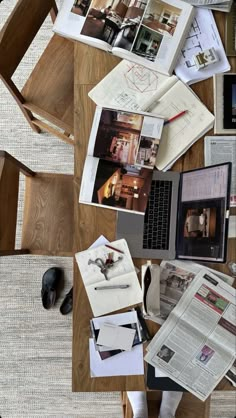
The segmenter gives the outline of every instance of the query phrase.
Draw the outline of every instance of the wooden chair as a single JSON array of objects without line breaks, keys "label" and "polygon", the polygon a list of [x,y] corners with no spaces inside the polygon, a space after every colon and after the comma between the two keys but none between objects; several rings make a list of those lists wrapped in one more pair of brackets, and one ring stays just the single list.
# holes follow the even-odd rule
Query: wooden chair
[{"label": "wooden chair", "polygon": [[[60,174],[35,173],[17,160],[5,151],[0,151],[0,255],[27,254],[25,253],[44,255],[73,256],[73,227],[74,223],[73,214],[73,175]],[[15,242],[17,217],[19,182],[19,175],[21,171],[25,176],[25,191],[21,249],[15,250]]]},{"label": "wooden chair", "polygon": [[[191,394],[189,393],[184,393],[176,413],[176,418],[209,418],[210,408],[210,396],[204,403]],[[148,391],[147,393],[149,418],[157,418],[161,402],[161,391]],[[132,409],[127,396],[127,392],[122,392],[121,395],[122,397],[123,415],[124,418],[133,418]]]},{"label": "wooden chair", "polygon": [[74,56],[74,46],[73,42],[58,36],[54,35],[47,46],[23,88],[21,93],[12,80],[13,75],[34,38],[44,21],[47,15],[51,14],[52,21],[54,21],[57,13],[57,8],[55,0],[19,0],[0,33],[0,77],[16,101],[33,130],[39,133],[43,129],[57,136],[61,139],[70,144],[74,143],[72,137],[74,131],[73,122]]}]

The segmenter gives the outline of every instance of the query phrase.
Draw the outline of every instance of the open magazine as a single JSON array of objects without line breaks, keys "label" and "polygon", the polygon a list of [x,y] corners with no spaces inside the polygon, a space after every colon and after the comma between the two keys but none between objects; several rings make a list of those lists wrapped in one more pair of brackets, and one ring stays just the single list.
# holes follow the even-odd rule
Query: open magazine
[{"label": "open magazine", "polygon": [[[160,265],[160,302],[158,302],[160,309],[160,313],[152,316],[145,315],[145,319],[150,319],[155,322],[162,325],[168,317],[192,282],[199,272],[204,268],[218,277],[230,285],[234,284],[234,278],[219,271],[214,270],[196,263],[189,261],[172,260],[168,261],[163,260]],[[144,279],[146,270],[146,265],[142,265],[142,290],[145,291]]]},{"label": "open magazine", "polygon": [[84,166],[79,199],[80,203],[103,206],[108,208],[134,212],[144,214],[146,209],[152,178],[152,170],[154,167],[158,152],[164,120],[163,118],[145,113],[137,113],[97,107],[95,113],[89,141],[87,155]]},{"label": "open magazine", "polygon": [[204,402],[234,363],[236,352],[235,340],[236,332],[236,310],[235,299],[236,293],[235,289],[207,270],[201,270],[197,275],[161,328],[154,337],[147,349],[145,360],[154,367],[158,367],[163,373],[192,393]]},{"label": "open magazine", "polygon": [[78,40],[85,43],[110,52],[118,56],[147,66],[155,70],[170,74],[173,70],[180,51],[193,19],[194,15],[194,8],[190,5],[180,0],[132,0],[65,0],[56,20],[54,27],[54,31],[60,35]]}]

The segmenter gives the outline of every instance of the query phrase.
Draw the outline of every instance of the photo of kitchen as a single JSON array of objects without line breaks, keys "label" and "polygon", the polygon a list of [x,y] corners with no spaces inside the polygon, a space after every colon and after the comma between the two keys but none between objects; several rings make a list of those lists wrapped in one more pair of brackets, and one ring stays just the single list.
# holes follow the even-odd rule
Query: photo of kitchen
[{"label": "photo of kitchen", "polygon": [[93,155],[96,157],[105,159],[111,161],[129,164],[134,164],[138,150],[138,146],[144,117],[134,113],[122,111],[116,111],[105,109],[103,109],[101,114],[100,121],[96,137]]},{"label": "photo of kitchen", "polygon": [[135,36],[146,6],[147,0],[139,1],[141,0],[93,0],[88,11],[84,25],[81,34],[99,39],[104,41],[111,45],[130,50],[132,46]]},{"label": "photo of kitchen", "polygon": [[150,0],[146,9],[142,24],[159,33],[162,35],[169,35],[173,36],[175,30],[178,22],[178,20],[182,10],[178,8],[171,6],[171,5],[159,0]]},{"label": "photo of kitchen", "polygon": [[82,16],[86,16],[87,12],[91,2],[91,0],[75,0],[73,6],[71,10],[72,13]]},{"label": "photo of kitchen", "polygon": [[132,52],[151,61],[155,61],[157,54],[163,38],[163,35],[157,32],[142,25],[141,25],[133,47],[131,52]]},{"label": "photo of kitchen", "polygon": [[140,165],[146,167],[154,167],[155,165],[156,160],[159,147],[160,141],[159,139],[155,140],[152,138],[141,136],[139,144],[137,156],[136,161],[136,165]]},{"label": "photo of kitchen", "polygon": [[152,171],[145,168],[137,168],[131,165],[124,165],[112,164],[111,162],[100,160],[97,169],[96,178],[93,191],[92,202],[108,206],[130,210],[143,213],[145,212],[152,178]]}]

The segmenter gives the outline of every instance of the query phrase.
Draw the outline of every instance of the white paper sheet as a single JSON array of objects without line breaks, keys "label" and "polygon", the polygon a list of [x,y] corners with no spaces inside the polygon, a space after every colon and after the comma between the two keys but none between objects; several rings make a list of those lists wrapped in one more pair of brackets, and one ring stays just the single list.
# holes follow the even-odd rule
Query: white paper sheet
[{"label": "white paper sheet", "polygon": [[119,349],[127,351],[131,351],[136,330],[123,327],[112,324],[106,323],[104,323],[100,329],[98,336],[97,343],[98,345],[102,345],[114,349]]},{"label": "white paper sheet", "polygon": [[98,353],[95,349],[93,339],[89,339],[90,366],[90,373],[91,377],[119,376],[132,375],[143,375],[144,373],[143,352],[143,348],[142,344],[135,346],[131,351],[123,352],[115,356],[114,356],[102,361]]},{"label": "white paper sheet", "polygon": [[[196,14],[186,39],[185,44],[181,51],[179,60],[177,63],[175,70],[176,75],[184,82],[190,84],[196,83],[198,81],[209,78],[214,74],[225,72],[230,69],[230,65],[227,59],[223,45],[211,10],[200,8],[196,8]],[[193,60],[193,55],[194,55],[212,47],[215,49],[219,61],[216,63],[208,66],[198,71]]]}]

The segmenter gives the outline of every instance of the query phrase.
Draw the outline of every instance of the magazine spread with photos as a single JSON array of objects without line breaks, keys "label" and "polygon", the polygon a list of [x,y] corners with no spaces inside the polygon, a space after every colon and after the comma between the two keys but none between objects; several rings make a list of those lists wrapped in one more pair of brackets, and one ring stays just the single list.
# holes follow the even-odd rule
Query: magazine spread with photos
[{"label": "magazine spread with photos", "polygon": [[214,76],[214,106],[215,120],[214,133],[219,134],[223,133],[230,134],[236,134],[236,74],[230,73],[225,74],[218,74]]},{"label": "magazine spread with photos", "polygon": [[199,272],[181,298],[147,348],[145,359],[148,363],[155,367],[203,401],[207,398],[232,366],[234,362],[236,353],[235,338],[236,334],[235,305],[236,290],[207,270],[203,269]]},{"label": "magazine spread with photos", "polygon": [[141,214],[145,213],[152,177],[152,173],[158,152],[164,120],[163,118],[145,113],[137,113],[97,107],[95,113],[89,141],[87,155],[84,166],[79,199],[80,203],[95,205],[100,205],[111,209],[129,211]]},{"label": "magazine spread with photos", "polygon": [[[193,262],[187,261],[173,260],[169,261],[163,260],[160,265],[160,314],[151,317],[145,316],[145,318],[150,319],[155,322],[162,325],[168,317],[171,312],[177,304],[183,295],[190,285],[192,281],[196,276],[202,269],[206,269],[214,274],[221,279],[227,283],[232,286],[234,282],[234,278],[230,276],[209,268]],[[142,283],[145,272],[142,265]]]},{"label": "magazine spread with photos", "polygon": [[147,66],[155,70],[168,74],[172,73],[180,50],[182,47],[194,16],[194,7],[180,0],[130,0],[65,0],[56,20],[53,30],[58,34],[67,37],[78,40],[92,46],[111,52],[116,55]]}]

